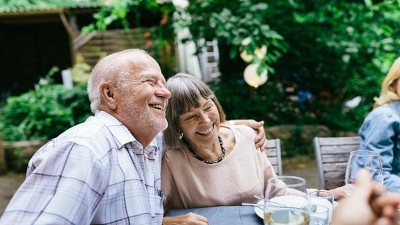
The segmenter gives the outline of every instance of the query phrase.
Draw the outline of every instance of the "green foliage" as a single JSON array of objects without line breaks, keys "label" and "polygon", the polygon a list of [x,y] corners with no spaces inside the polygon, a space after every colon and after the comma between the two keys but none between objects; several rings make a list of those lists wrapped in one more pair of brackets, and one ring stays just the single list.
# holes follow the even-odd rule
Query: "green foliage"
[{"label": "green foliage", "polygon": [[[223,82],[219,83],[217,94],[222,104],[231,118],[253,118],[265,120],[267,126],[283,124],[323,124],[335,130],[348,131],[357,131],[366,113],[372,109],[373,98],[379,95],[380,84],[395,58],[399,56],[400,42],[400,20],[398,12],[400,7],[398,1],[384,1],[377,4],[368,5],[361,2],[333,1],[267,1],[268,7],[265,13],[269,26],[283,37],[288,46],[287,50],[273,65],[276,74],[270,75],[267,84],[254,90],[244,84],[242,75],[245,64],[239,59],[232,59],[225,53],[235,46],[220,44],[220,66]],[[343,104],[357,96],[362,96],[361,104],[354,108],[348,108]]]},{"label": "green foliage", "polygon": [[[267,18],[268,4],[264,2],[254,1],[231,1],[227,2],[218,0],[213,0],[207,1],[198,0],[191,1],[186,11],[189,16],[182,12],[177,19],[182,26],[187,26],[191,32],[191,36],[186,39],[193,40],[199,49],[202,45],[203,39],[208,40],[217,39],[224,42],[231,47],[229,49],[229,57],[232,59],[238,58],[240,52],[244,51],[251,55],[253,59],[248,63],[256,63],[260,65],[258,71],[260,75],[264,69],[274,74],[273,65],[282,55],[286,51],[287,46],[281,35],[269,26]],[[258,57],[255,53],[256,49],[260,48],[265,45],[269,52],[265,57]],[[247,44],[245,40],[249,40]]]},{"label": "green foliage", "polygon": [[[171,21],[160,21],[162,16],[167,16],[172,15],[174,8],[171,4],[160,4],[155,0],[114,0],[108,5],[102,8],[96,13],[94,15],[95,22],[83,28],[83,32],[89,32],[95,30],[100,30],[102,31],[115,28],[121,29],[125,29],[137,27],[145,27],[157,25],[161,25],[160,28],[168,27],[167,29],[171,32]],[[168,38],[166,37],[173,38],[173,32],[164,33],[163,31],[159,33],[168,37],[159,36],[165,39]],[[156,24],[150,24],[146,20],[154,20],[160,23]]]},{"label": "green foliage", "polygon": [[88,26],[83,28],[83,32],[89,32],[93,30],[100,30],[104,31],[105,30],[112,24],[117,22],[118,23],[124,28],[128,28],[129,27],[128,22],[126,17],[128,12],[129,6],[143,1],[135,1],[115,0],[117,1],[112,1],[110,5],[105,7],[101,8],[101,10],[93,15],[93,16],[96,20],[96,22]]},{"label": "green foliage", "polygon": [[[371,110],[374,96],[379,95],[380,84],[395,58],[399,56],[400,42],[400,4],[398,0],[375,1],[344,1],[322,0],[301,1],[297,0],[282,1],[264,0],[233,1],[211,0],[206,1],[198,0],[191,1],[186,10],[177,9],[170,3],[160,4],[155,0],[116,0],[109,6],[103,8],[95,16],[96,22],[84,30],[101,30],[113,28],[125,28],[159,26],[155,31],[148,35],[149,50],[157,59],[175,38],[174,30],[189,28],[191,35],[185,38],[200,46],[203,40],[218,40],[220,51],[220,70],[222,74],[220,82],[212,84],[221,103],[231,119],[240,118],[252,118],[265,121],[266,126],[285,124],[322,124],[339,131],[357,131],[367,112]],[[88,106],[83,97],[86,91],[82,88],[65,92],[54,87],[60,94],[52,97],[71,107],[70,112],[50,102],[43,102],[38,105],[50,105],[49,109],[44,111],[65,116],[59,124],[73,124],[84,119],[86,110],[82,105]],[[261,67],[258,71],[265,70],[269,71],[269,81],[257,89],[250,88],[243,80],[243,71],[248,63],[260,63]],[[9,114],[14,114],[20,124],[31,124],[24,121],[30,111],[40,111],[28,108],[28,96],[24,101],[10,100],[14,106]],[[246,63],[238,56],[243,51],[255,56],[255,50],[267,45],[268,51],[265,57],[252,57],[253,61]],[[347,108],[344,103],[357,96],[362,96],[361,104],[354,108]],[[8,133],[23,136],[32,136],[23,132],[24,126],[14,125]],[[145,23],[150,17],[155,19],[150,23]],[[29,125],[37,130],[40,126]],[[251,42],[243,43],[248,37]],[[42,85],[41,91],[46,91]],[[41,118],[36,121],[46,120]]]},{"label": "green foliage", "polygon": [[[163,19],[174,17],[174,24],[169,18],[166,26],[160,22],[163,31],[157,40],[173,40],[174,31],[188,27],[191,34],[185,40],[195,42],[199,48],[204,40],[218,39],[220,51],[220,70],[222,74],[220,82],[213,84],[219,99],[231,118],[251,118],[265,120],[267,126],[283,124],[322,124],[336,130],[349,131],[356,131],[360,125],[367,112],[371,110],[373,103],[373,98],[379,94],[381,82],[392,62],[399,55],[400,43],[400,16],[398,12],[400,5],[398,0],[376,1],[344,1],[322,0],[302,1],[292,0],[288,1],[256,0],[243,1],[237,0],[232,1],[212,0],[207,1],[197,0],[191,1],[186,9],[175,8],[170,4],[158,4],[155,0],[145,1],[137,1],[125,2],[125,7],[114,6],[105,10],[109,12],[97,18],[107,25],[107,21],[128,20],[132,28],[132,24],[128,15],[134,11],[141,15],[139,8],[163,14]],[[257,89],[250,88],[243,82],[243,71],[248,63],[257,63],[261,65],[258,72],[266,69],[269,73],[268,83]],[[345,103],[357,96],[362,96],[361,104],[354,108],[345,107]],[[265,57],[255,57],[255,49],[267,46],[268,51]],[[253,60],[246,63],[238,56],[242,50],[253,56]],[[113,12],[112,7],[126,9],[128,13]],[[134,26],[144,26],[135,22]],[[116,2],[123,5],[125,1]],[[155,32],[152,37],[157,37]]]},{"label": "green foliage", "polygon": [[73,121],[72,122],[71,110],[66,108],[59,104],[63,95],[67,94],[67,90],[62,85],[46,85],[17,97],[8,97],[4,112],[4,122],[5,126],[3,135],[5,140],[14,139],[41,139],[49,137],[53,137],[64,129],[65,126],[71,126]]},{"label": "green foliage", "polygon": [[84,85],[80,85],[76,86],[72,89],[67,89],[61,85],[52,83],[51,75],[58,69],[52,69],[47,77],[43,79],[36,85],[34,90],[30,91],[19,96],[13,96],[8,98],[6,103],[1,112],[0,116],[1,120],[0,126],[2,134],[2,138],[7,141],[27,140],[36,139],[47,140],[56,136],[71,126],[84,120],[90,113],[86,90]]},{"label": "green foliage", "polygon": [[[168,75],[172,74],[175,70],[174,43],[175,37],[173,20],[172,19],[175,9],[171,2],[161,4],[156,0],[115,0],[109,5],[101,8],[98,13],[94,14],[95,22],[87,26],[83,27],[82,32],[90,32],[96,30],[105,31],[103,30],[122,29],[126,30],[133,28],[154,28],[149,32],[145,32],[144,37],[146,43],[145,46],[126,46],[129,47],[143,48],[158,61],[163,72]],[[132,39],[128,32],[126,32],[127,38]]]},{"label": "green foliage", "polygon": [[[279,78],[279,82],[291,81],[296,93],[300,90],[309,90],[313,97],[309,102],[310,106],[305,109],[316,116],[315,122],[327,125],[332,128],[356,131],[360,125],[365,115],[371,108],[373,101],[373,97],[379,94],[381,81],[387,72],[389,66],[399,54],[398,50],[400,46],[399,18],[394,15],[399,8],[399,3],[395,1],[387,1],[374,5],[368,5],[360,3],[329,1],[315,1],[296,5],[291,10],[294,19],[278,20],[272,25],[283,35],[290,46],[290,50],[280,60],[276,68]],[[361,104],[353,109],[345,108],[343,103],[359,95],[363,98]],[[280,17],[288,14],[276,10],[275,15]],[[283,29],[288,26],[291,29]]]},{"label": "green foliage", "polygon": [[74,0],[16,0],[0,0],[0,11],[3,10],[9,10],[17,8],[22,9],[49,9],[60,8],[64,7],[67,8],[71,7],[94,6],[98,6],[103,5],[104,0],[78,0],[80,1]]},{"label": "green foliage", "polygon": [[[87,83],[82,83],[84,84],[79,84],[75,85],[72,89],[68,89],[68,94],[64,95],[61,101],[63,105],[71,110],[72,116],[73,125],[83,122],[91,115],[90,106],[90,102],[88,98],[87,87]],[[68,129],[64,126],[64,130]]]}]

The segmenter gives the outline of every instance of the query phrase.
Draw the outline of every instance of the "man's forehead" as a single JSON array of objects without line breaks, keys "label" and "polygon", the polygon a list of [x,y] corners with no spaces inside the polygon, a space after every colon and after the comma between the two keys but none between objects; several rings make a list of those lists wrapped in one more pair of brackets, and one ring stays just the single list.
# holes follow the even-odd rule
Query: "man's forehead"
[{"label": "man's forehead", "polygon": [[132,71],[141,74],[141,76],[139,77],[145,76],[149,77],[154,76],[158,76],[162,77],[163,80],[165,80],[164,76],[161,71],[161,69],[158,63],[150,56],[144,53],[140,53],[145,57],[139,57],[131,58],[130,63],[129,61],[130,66],[129,66]]},{"label": "man's forehead", "polygon": [[159,79],[165,83],[166,81],[164,75],[161,73],[143,73],[142,75],[141,73],[141,78],[146,79]]}]

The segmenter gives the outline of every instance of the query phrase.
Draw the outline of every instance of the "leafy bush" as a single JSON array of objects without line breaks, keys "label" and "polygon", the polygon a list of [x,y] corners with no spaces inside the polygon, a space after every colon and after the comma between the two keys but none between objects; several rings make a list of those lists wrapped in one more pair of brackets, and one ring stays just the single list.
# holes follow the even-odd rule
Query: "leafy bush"
[{"label": "leafy bush", "polygon": [[[186,38],[198,44],[204,39],[208,40],[217,39],[219,44],[221,79],[213,87],[229,118],[252,118],[265,121],[266,126],[289,124],[299,125],[308,124],[321,124],[337,131],[356,131],[368,111],[372,108],[373,98],[379,94],[380,84],[393,61],[399,55],[400,43],[400,23],[399,4],[397,0],[377,1],[342,1],[326,0],[292,1],[259,0],[239,1],[210,0],[206,1],[192,0],[184,12],[174,8],[171,3],[160,4],[155,0],[133,0],[131,1],[115,1],[110,5],[101,9],[95,16],[98,21],[87,30],[98,29],[102,30],[110,28],[146,27],[144,16],[157,15],[151,25],[160,24],[160,29],[150,35],[152,40],[157,39],[161,44],[154,46],[163,46],[174,39],[173,25],[189,28],[191,35]],[[63,115],[58,124],[73,124],[84,119],[88,104],[84,104],[86,98],[78,98],[86,93],[82,88],[61,93],[54,97],[56,103],[69,105],[68,111],[60,106],[51,106],[52,102],[36,103],[42,106],[46,103],[49,108],[46,113],[54,109],[53,115]],[[269,73],[269,81],[257,89],[253,89],[244,83],[243,74],[246,64],[239,56],[239,52],[245,50],[251,54],[257,48],[264,45],[268,46],[268,54],[259,62]],[[21,125],[8,126],[8,135],[18,138],[34,135],[23,131],[28,125],[38,130],[45,130],[43,125],[33,125],[35,121],[25,122],[27,116],[46,122],[45,118],[34,118],[28,105],[27,100],[12,103],[16,105],[10,112]],[[360,104],[353,108],[346,107],[344,103],[358,96],[362,97]],[[251,43],[243,47],[242,40],[251,37]],[[173,21],[173,18],[188,18],[183,21]],[[169,76],[171,70],[166,71],[163,67],[163,72]],[[18,110],[24,111],[18,118]],[[38,107],[33,110],[42,113]]]},{"label": "leafy bush", "polygon": [[67,89],[60,85],[47,85],[45,86],[40,86],[34,90],[19,96],[9,97],[3,111],[3,121],[4,125],[3,134],[5,140],[32,139],[42,139],[55,136],[57,134],[66,126],[71,126],[73,123],[71,110],[60,103],[63,95],[67,94]]},{"label": "leafy bush", "polygon": [[2,134],[2,138],[7,141],[30,140],[34,139],[45,140],[51,139],[70,127],[86,119],[90,114],[89,103],[86,91],[86,85],[78,85],[70,90],[59,84],[51,84],[51,73],[44,79],[43,79],[36,85],[34,90],[30,91],[19,96],[13,96],[8,98],[6,103],[1,111],[0,118],[0,127]]},{"label": "leafy bush", "polygon": [[[283,41],[288,45],[287,51],[277,58],[275,62],[271,61],[274,71],[270,71],[268,83],[256,89],[252,89],[244,84],[242,76],[246,65],[239,57],[233,58],[229,53],[232,48],[237,49],[229,40],[233,35],[228,38],[219,38],[220,56],[220,68],[222,75],[222,82],[217,83],[217,94],[222,104],[231,118],[253,118],[265,120],[267,126],[285,124],[323,124],[336,131],[356,131],[367,113],[372,108],[373,98],[379,94],[380,84],[390,65],[398,55],[400,41],[398,5],[396,1],[380,1],[374,4],[369,1],[364,2],[344,1],[340,2],[332,1],[312,0],[314,1],[266,1],[268,7],[265,11],[265,19],[270,27],[283,37]],[[197,22],[196,26],[189,26],[193,35],[197,34],[196,39],[203,37],[218,37],[215,31],[205,28],[210,25],[208,20],[197,19],[193,23]],[[192,17],[200,18],[202,14],[211,15],[210,10],[206,11],[201,7],[193,6]],[[353,108],[346,107],[344,103],[358,96],[362,97],[359,105]],[[217,6],[218,0],[207,1]],[[233,3],[228,6],[213,7],[217,9],[223,7],[234,7]],[[255,4],[260,1],[252,0]]]}]

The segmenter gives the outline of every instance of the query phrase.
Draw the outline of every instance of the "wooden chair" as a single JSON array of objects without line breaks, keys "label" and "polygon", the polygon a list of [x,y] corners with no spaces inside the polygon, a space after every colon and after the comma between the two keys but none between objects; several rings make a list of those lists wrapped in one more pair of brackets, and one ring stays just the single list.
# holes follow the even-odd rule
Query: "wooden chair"
[{"label": "wooden chair", "polygon": [[327,190],[342,186],[344,185],[345,174],[348,158],[351,151],[359,149],[359,136],[353,137],[315,137],[313,141],[319,180],[319,189],[325,189]]},{"label": "wooden chair", "polygon": [[281,152],[280,139],[268,139],[267,142],[267,148],[265,151],[267,155],[267,157],[272,165],[277,175],[282,175],[282,167]]}]

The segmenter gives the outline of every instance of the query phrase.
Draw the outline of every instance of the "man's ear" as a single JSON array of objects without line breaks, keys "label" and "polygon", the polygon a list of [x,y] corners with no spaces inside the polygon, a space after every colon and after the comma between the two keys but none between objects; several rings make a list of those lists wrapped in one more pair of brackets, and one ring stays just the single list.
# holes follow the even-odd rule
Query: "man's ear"
[{"label": "man's ear", "polygon": [[107,82],[105,82],[107,83],[103,83],[100,85],[100,89],[101,101],[111,109],[114,110],[117,108],[117,97],[118,95],[116,91],[117,90],[113,83]]}]

